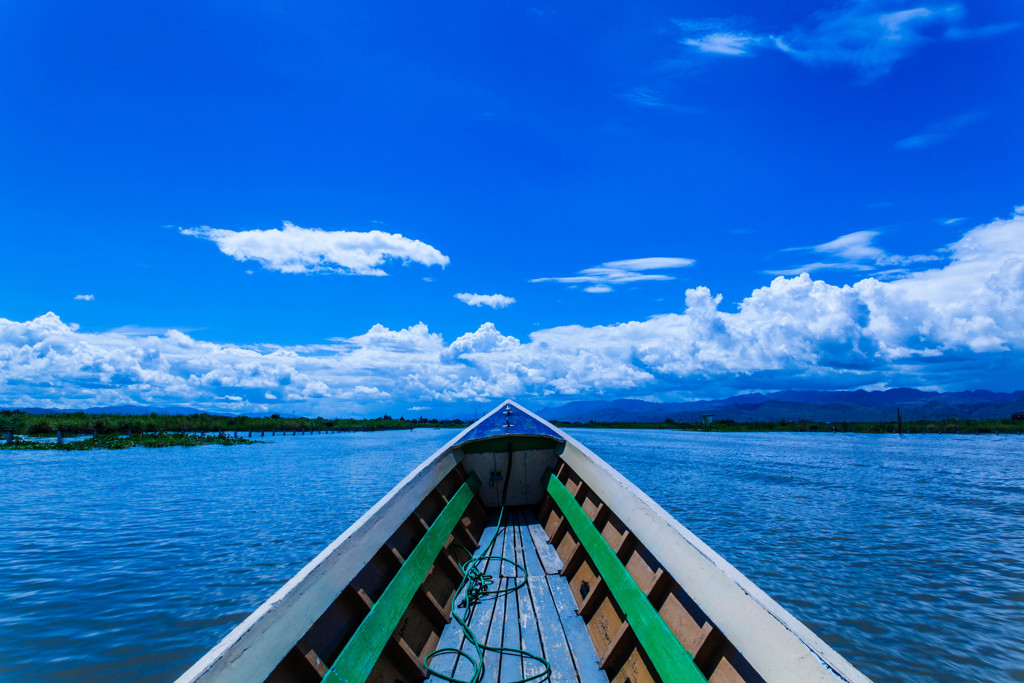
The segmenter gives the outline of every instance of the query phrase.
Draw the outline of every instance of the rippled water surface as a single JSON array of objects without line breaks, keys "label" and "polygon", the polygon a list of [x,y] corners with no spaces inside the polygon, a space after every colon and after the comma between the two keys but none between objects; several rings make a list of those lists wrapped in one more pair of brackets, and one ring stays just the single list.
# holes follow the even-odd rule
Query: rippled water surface
[{"label": "rippled water surface", "polygon": [[[878,681],[1024,681],[1024,436],[888,436],[837,434],[710,434],[656,431],[575,430],[573,434],[616,467],[868,675]],[[79,452],[0,452],[0,681],[112,680],[171,681],[429,454],[455,434],[444,430],[401,432],[276,437],[254,446]]]}]

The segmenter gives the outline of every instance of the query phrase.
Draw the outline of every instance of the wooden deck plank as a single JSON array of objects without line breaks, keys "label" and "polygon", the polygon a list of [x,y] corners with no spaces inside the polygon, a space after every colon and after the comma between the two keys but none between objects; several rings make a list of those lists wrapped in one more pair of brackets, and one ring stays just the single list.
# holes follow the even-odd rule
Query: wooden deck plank
[{"label": "wooden deck plank", "polygon": [[[521,648],[520,624],[525,612],[533,609],[525,610],[521,603],[524,597],[528,606],[529,600],[525,595],[527,588],[523,587],[506,595],[505,623],[501,647],[517,650]],[[523,676],[523,658],[514,654],[504,654],[501,660],[500,681],[512,681],[521,680]],[[509,534],[506,543],[504,556],[517,563],[521,544],[518,510],[510,520]],[[510,563],[503,563],[507,586],[513,587],[525,578],[522,571]]]},{"label": "wooden deck plank", "polygon": [[[520,650],[542,656],[543,654],[537,616],[528,585],[519,591],[518,599],[519,604]],[[520,511],[519,523],[516,528],[518,543],[516,549],[516,561],[526,567],[526,553],[535,551],[533,539],[527,527],[527,516]],[[528,658],[523,658],[523,679],[540,674],[544,671],[544,666],[538,661]]]},{"label": "wooden deck plank", "polygon": [[571,653],[557,613],[556,607],[535,546],[524,553],[528,575],[527,585],[534,609],[544,657],[549,661],[551,668],[550,682],[555,683],[578,683],[579,679]]},{"label": "wooden deck plank", "polygon": [[[436,649],[438,650],[448,648],[458,649],[462,647],[464,639],[464,633],[455,620],[451,619],[444,629]],[[449,676],[453,675],[457,662],[456,655],[442,655],[431,662],[431,666],[437,671]],[[479,556],[497,531],[497,525],[491,524],[481,534],[481,546],[476,552],[474,556]],[[429,683],[447,683],[444,679],[435,676],[431,676],[427,679]],[[453,610],[458,609],[453,603]]]},{"label": "wooden deck plank", "polygon": [[563,562],[558,556],[553,546],[548,542],[548,538],[546,533],[537,520],[530,514],[526,522],[527,528],[540,559],[541,563],[546,574],[556,574],[560,573],[563,567]]},{"label": "wooden deck plank", "polygon": [[599,658],[584,621],[576,612],[576,603],[566,578],[559,575],[546,576],[562,625],[581,683],[608,683],[608,678],[599,668]]},{"label": "wooden deck plank", "polygon": [[[486,637],[481,641],[492,647],[501,647],[505,622],[506,593],[495,596],[490,596],[485,600],[492,605],[490,622]],[[501,665],[501,656],[499,652],[487,650],[484,657],[484,675],[481,679],[482,683],[498,683]],[[495,561],[492,565],[490,572],[494,579],[490,590],[500,590],[505,589],[509,581],[503,576],[505,562]],[[504,555],[511,527],[506,519],[505,524],[501,529],[499,539],[492,551],[493,555]],[[482,636],[477,632],[478,637]]]}]

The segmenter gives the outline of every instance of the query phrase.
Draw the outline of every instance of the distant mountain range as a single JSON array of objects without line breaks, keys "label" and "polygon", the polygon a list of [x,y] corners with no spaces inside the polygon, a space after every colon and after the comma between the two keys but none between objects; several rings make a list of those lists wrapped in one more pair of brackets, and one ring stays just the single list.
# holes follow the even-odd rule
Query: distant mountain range
[{"label": "distant mountain range", "polygon": [[935,420],[947,418],[976,419],[1006,418],[1016,412],[1024,412],[1024,392],[1000,393],[981,390],[945,393],[906,389],[893,389],[884,391],[784,391],[765,394],[746,394],[718,400],[666,403],[629,399],[605,401],[578,401],[540,410],[539,414],[547,419],[575,422],[661,422],[667,419],[690,422],[699,420],[702,415],[713,414],[715,420],[730,419],[741,422],[791,420],[868,422],[895,421],[898,408],[904,420]]}]

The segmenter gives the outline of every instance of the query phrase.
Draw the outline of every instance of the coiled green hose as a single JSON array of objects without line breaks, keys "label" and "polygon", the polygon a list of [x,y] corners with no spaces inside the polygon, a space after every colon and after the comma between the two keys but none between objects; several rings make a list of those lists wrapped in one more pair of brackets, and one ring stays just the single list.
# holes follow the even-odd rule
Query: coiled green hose
[{"label": "coiled green hose", "polygon": [[[530,683],[549,678],[551,671],[550,664],[544,657],[518,648],[496,647],[481,643],[468,624],[472,607],[483,598],[490,596],[496,597],[519,590],[527,581],[527,570],[523,565],[502,555],[491,554],[497,537],[504,529],[504,505],[499,512],[497,529],[481,556],[473,558],[470,551],[460,546],[470,557],[461,567],[464,575],[454,595],[452,617],[462,630],[466,639],[474,648],[472,654],[458,648],[443,648],[435,650],[425,657],[425,665],[430,674],[451,683],[479,683],[484,673],[483,657],[485,652],[495,652],[501,656],[510,655],[532,660],[542,664],[544,671],[509,683]],[[489,589],[495,577],[480,570],[480,565],[494,559],[499,563],[509,563],[517,569],[517,578],[521,573],[522,579],[514,586],[497,589]],[[455,654],[457,663],[465,657],[473,666],[473,676],[469,679],[460,679],[437,671],[430,666],[431,659],[444,654]],[[457,613],[457,606],[463,609],[462,616]],[[464,596],[460,604],[457,599],[464,591]]]}]

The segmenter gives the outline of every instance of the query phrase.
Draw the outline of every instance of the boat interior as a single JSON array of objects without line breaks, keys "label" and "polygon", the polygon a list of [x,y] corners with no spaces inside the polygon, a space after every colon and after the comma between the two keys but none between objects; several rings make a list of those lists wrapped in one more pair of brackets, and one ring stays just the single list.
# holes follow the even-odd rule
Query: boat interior
[{"label": "boat interior", "polygon": [[836,653],[635,487],[573,438],[509,400],[472,425],[418,467],[179,679],[179,683],[265,680],[272,683],[420,683],[531,683],[535,681],[609,683],[763,683],[767,681],[868,681]]},{"label": "boat interior", "polygon": [[[484,506],[483,499],[499,495],[505,472],[483,485],[469,501],[364,679],[377,682],[460,681],[528,681],[640,683],[667,680],[706,680],[717,683],[763,680],[624,524],[564,462],[556,462],[551,489],[559,485],[606,543],[607,552],[624,568],[702,677],[661,673],[641,642],[649,625],[628,617],[616,598],[615,583],[604,579],[586,542],[562,508],[571,504],[546,493],[536,505]],[[322,681],[331,671],[344,681],[350,665],[341,651],[393,583],[433,523],[475,474],[460,465],[445,478],[391,537],[267,678],[269,682]],[[487,592],[468,602],[464,585],[466,561],[478,557],[475,567],[485,578]],[[459,612],[477,641],[488,648],[478,651],[452,613]]]}]

